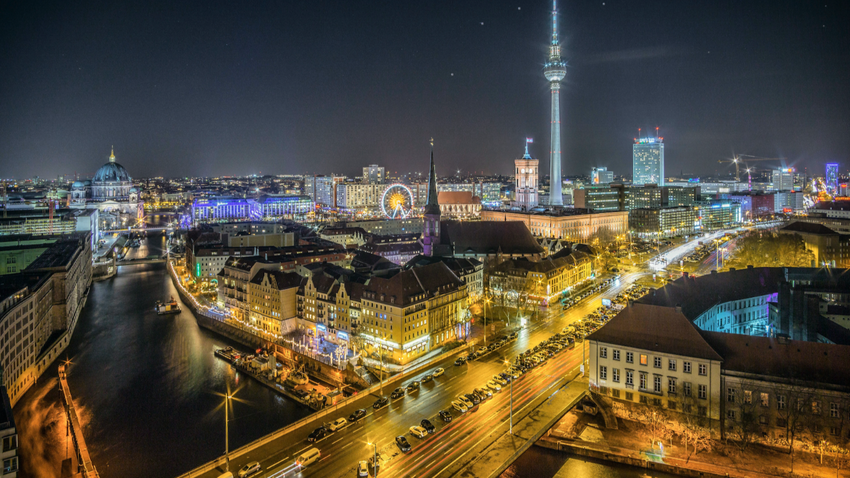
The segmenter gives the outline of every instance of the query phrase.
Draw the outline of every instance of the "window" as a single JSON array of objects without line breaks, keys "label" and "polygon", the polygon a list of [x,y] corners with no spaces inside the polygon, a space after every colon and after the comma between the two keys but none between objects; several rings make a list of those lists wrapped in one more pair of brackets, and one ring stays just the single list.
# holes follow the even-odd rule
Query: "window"
[{"label": "window", "polygon": [[703,406],[699,406],[698,409],[698,415],[701,416],[705,417],[707,414],[707,407]]},{"label": "window", "polygon": [[633,401],[633,393],[631,392],[626,392],[625,395],[626,400],[631,401]]},{"label": "window", "polygon": [[692,405],[687,403],[685,404],[683,404],[683,410],[684,412],[689,414],[692,413]]},{"label": "window", "polygon": [[776,399],[777,405],[777,410],[784,410],[786,407],[786,400],[784,395],[777,395]]},{"label": "window", "polygon": [[707,399],[707,386],[703,384],[699,384],[698,387],[698,393],[699,399],[703,400]]},{"label": "window", "polygon": [[676,379],[674,378],[668,378],[668,393],[671,394],[676,394],[677,387],[676,386]]},{"label": "window", "polygon": [[736,398],[736,391],[735,389],[730,387],[731,388],[727,388],[727,402],[734,403]]},{"label": "window", "polygon": [[768,425],[768,417],[765,415],[760,415],[759,418],[759,423],[762,425]]},{"label": "window", "polygon": [[840,411],[839,404],[837,403],[831,403],[830,406],[830,417],[833,418],[839,418],[840,416]]},{"label": "window", "polygon": [[656,406],[660,407],[662,403],[660,398],[654,398],[652,399],[652,403],[655,407]]},{"label": "window", "polygon": [[640,365],[646,366],[648,363],[648,356],[644,354],[641,354],[640,357]]},{"label": "window", "polygon": [[11,458],[3,460],[3,472],[4,474],[18,471],[18,457],[11,457]]},{"label": "window", "polygon": [[830,431],[832,435],[836,436],[840,436],[841,432],[841,427],[831,427]]},{"label": "window", "polygon": [[625,384],[630,387],[633,387],[634,383],[633,382],[633,371],[631,370],[626,370],[626,373]]},{"label": "window", "polygon": [[699,364],[699,375],[704,376],[708,375],[707,374],[707,365],[703,364]]},{"label": "window", "polygon": [[777,418],[776,422],[776,426],[781,428],[785,428],[787,425],[787,420],[783,418]]},{"label": "window", "polygon": [[645,404],[649,403],[648,402],[648,400],[646,396],[642,395],[640,397],[640,403]]},{"label": "window", "polygon": [[683,395],[689,398],[692,394],[692,384],[689,382],[683,382]]},{"label": "window", "polygon": [[687,361],[684,361],[683,364],[683,372],[686,373],[691,373],[691,362]]},{"label": "window", "polygon": [[761,392],[760,395],[760,405],[763,407],[769,407],[769,394],[765,392]]},{"label": "window", "polygon": [[619,361],[620,359],[620,351],[618,350],[613,350],[612,352],[613,356],[613,360]]},{"label": "window", "polygon": [[607,358],[607,347],[600,347],[600,358]]},{"label": "window", "polygon": [[752,391],[746,390],[744,392],[744,403],[747,404],[752,404]]},{"label": "window", "polygon": [[607,367],[605,366],[600,366],[599,371],[599,376],[600,380],[607,380]]},{"label": "window", "polygon": [[817,400],[813,401],[812,402],[812,413],[815,414],[820,414],[821,412],[821,402]]},{"label": "window", "polygon": [[647,374],[642,372],[640,374],[640,389],[642,390],[646,390],[647,386]]},{"label": "window", "polygon": [[633,352],[626,352],[626,362],[629,363],[633,363],[633,356],[634,356]]},{"label": "window", "polygon": [[677,408],[677,402],[673,401],[668,401],[668,409],[672,410],[676,410]]},{"label": "window", "polygon": [[676,360],[672,359],[669,359],[668,362],[668,370],[671,371],[676,371]]},{"label": "window", "polygon": [[17,448],[17,435],[12,435],[3,437],[2,444],[2,451],[4,452],[12,450]]},{"label": "window", "polygon": [[615,368],[613,369],[612,370],[612,380],[615,382],[620,382],[620,376],[619,369]]},{"label": "window", "polygon": [[657,368],[661,368],[661,361],[662,361],[661,357],[654,357],[654,367]]},{"label": "window", "polygon": [[653,390],[658,393],[662,393],[661,386],[661,376],[655,374],[654,379],[654,386]]},{"label": "window", "polygon": [[734,421],[736,418],[736,411],[734,410],[727,410],[727,419],[732,420]]},{"label": "window", "polygon": [[620,396],[620,390],[618,389],[612,389],[612,396],[615,398],[619,398]]}]

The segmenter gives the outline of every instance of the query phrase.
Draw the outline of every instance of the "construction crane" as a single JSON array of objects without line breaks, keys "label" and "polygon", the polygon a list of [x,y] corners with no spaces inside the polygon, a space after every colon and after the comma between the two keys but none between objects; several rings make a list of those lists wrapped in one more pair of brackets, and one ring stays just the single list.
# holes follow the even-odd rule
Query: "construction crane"
[{"label": "construction crane", "polygon": [[[749,168],[747,163],[751,162],[762,161],[785,161],[787,158],[769,158],[759,157],[751,155],[742,154],[738,154],[729,159],[719,160],[718,163],[734,163],[736,170],[736,181],[740,181],[740,173],[739,169],[741,164],[744,164],[748,169],[749,174]],[[747,159],[741,159],[743,158],[749,158]]]}]

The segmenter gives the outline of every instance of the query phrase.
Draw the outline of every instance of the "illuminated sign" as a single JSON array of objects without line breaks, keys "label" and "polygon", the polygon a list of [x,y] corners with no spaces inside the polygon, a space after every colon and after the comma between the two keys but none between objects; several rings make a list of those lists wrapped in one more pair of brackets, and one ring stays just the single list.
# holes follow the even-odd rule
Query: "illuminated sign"
[{"label": "illuminated sign", "polygon": [[337,332],[337,337],[340,339],[348,341],[349,339],[349,337],[347,333],[340,331]]},{"label": "illuminated sign", "polygon": [[317,326],[316,326],[319,331],[326,332],[327,330],[324,324],[317,324]]}]

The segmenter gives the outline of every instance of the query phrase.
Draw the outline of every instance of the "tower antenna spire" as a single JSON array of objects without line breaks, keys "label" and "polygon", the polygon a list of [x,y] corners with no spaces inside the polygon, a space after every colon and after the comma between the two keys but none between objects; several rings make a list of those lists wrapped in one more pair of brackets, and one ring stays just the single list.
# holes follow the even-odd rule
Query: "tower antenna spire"
[{"label": "tower antenna spire", "polygon": [[552,20],[553,26],[552,41],[553,45],[557,45],[558,43],[557,17],[557,0],[553,0]]},{"label": "tower antenna spire", "polygon": [[551,137],[550,156],[550,189],[549,206],[563,206],[561,164],[561,152],[562,148],[561,140],[560,89],[561,81],[566,77],[566,63],[561,60],[558,36],[557,15],[557,0],[552,1],[552,38],[550,47],[549,56],[544,66],[544,75],[550,85],[551,99],[550,124]]}]

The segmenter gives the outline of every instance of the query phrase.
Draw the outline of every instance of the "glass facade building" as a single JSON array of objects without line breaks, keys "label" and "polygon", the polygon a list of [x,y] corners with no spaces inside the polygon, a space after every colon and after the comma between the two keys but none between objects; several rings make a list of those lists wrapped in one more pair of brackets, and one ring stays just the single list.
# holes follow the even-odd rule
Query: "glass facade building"
[{"label": "glass facade building", "polygon": [[663,185],[664,179],[664,146],[662,138],[644,138],[636,140],[633,146],[633,185],[656,184]]}]

